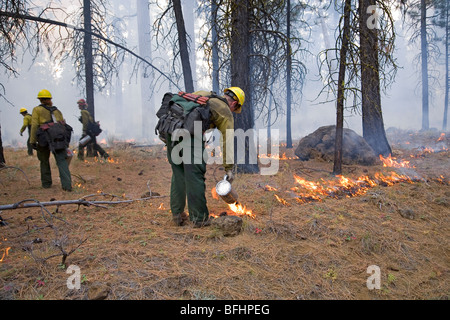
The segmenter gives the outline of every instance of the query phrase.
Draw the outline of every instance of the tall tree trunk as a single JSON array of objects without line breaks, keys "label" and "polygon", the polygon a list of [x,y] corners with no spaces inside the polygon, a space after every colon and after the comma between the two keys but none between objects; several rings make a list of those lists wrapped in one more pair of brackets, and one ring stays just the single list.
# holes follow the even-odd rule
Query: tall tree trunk
[{"label": "tall tree trunk", "polygon": [[94,94],[94,86],[93,63],[93,56],[92,37],[90,32],[92,32],[91,17],[91,5],[89,0],[83,0],[83,9],[84,25],[84,29],[89,32],[84,32],[84,54],[85,62],[86,94],[86,98],[88,105],[88,110],[95,120]]},{"label": "tall tree trunk", "polygon": [[342,161],[343,139],[343,131],[344,109],[345,87],[346,60],[347,56],[350,34],[351,0],[345,0],[344,11],[344,22],[341,47],[340,51],[338,83],[337,108],[336,117],[335,150],[334,161],[333,174],[338,175],[342,173]]},{"label": "tall tree trunk", "polygon": [[186,32],[188,37],[187,41],[188,45],[189,55],[190,59],[189,59],[192,72],[193,86],[194,90],[197,90],[197,84],[196,69],[197,71],[196,60],[195,30],[196,10],[196,0],[182,0],[183,15],[189,18],[185,20],[184,19]]},{"label": "tall tree trunk", "polygon": [[286,14],[287,18],[287,36],[286,34],[287,42],[287,73],[286,86],[287,90],[286,95],[287,102],[286,109],[286,136],[287,142],[286,148],[293,148],[292,142],[291,125],[291,77],[292,59],[291,55],[290,36],[290,30],[291,26],[290,19],[290,11],[291,5],[290,0],[287,0],[287,10]]},{"label": "tall tree trunk", "polygon": [[427,31],[426,27],[427,21],[426,14],[427,16],[426,0],[421,0],[421,25],[420,29],[421,43],[421,47],[422,83],[422,130],[429,130],[429,100],[428,77],[428,52]]},{"label": "tall tree trunk", "polygon": [[[156,124],[155,120],[149,120],[156,118],[151,116],[158,110],[154,110],[152,83],[153,85],[153,70],[146,68],[142,68],[142,75],[140,80],[141,88],[141,103],[142,117],[141,115],[142,137],[147,140],[154,132],[153,129]],[[148,0],[136,0],[137,8],[138,34],[139,46],[139,55],[151,63],[152,63],[151,32],[149,5]]]},{"label": "tall tree trunk", "polygon": [[0,126],[0,168],[5,166],[6,162],[4,155],[3,148],[3,146],[1,134],[1,123]]},{"label": "tall tree trunk", "polygon": [[[250,5],[250,0],[232,0],[232,13],[231,56],[231,86],[235,86],[239,87],[244,91],[246,96],[244,105],[241,114],[234,114],[234,122],[235,130],[240,129],[246,131],[254,128],[254,115],[252,103],[252,96],[250,80],[250,44],[251,42],[249,28],[249,19],[250,15],[249,11]],[[255,173],[259,172],[258,162],[252,163],[251,155],[256,155],[256,147],[253,134],[245,143],[245,163],[237,164],[238,171],[245,173]],[[238,144],[235,144],[235,162],[241,150],[236,150]]]},{"label": "tall tree trunk", "polygon": [[445,27],[446,33],[445,41],[446,53],[446,78],[445,97],[444,110],[443,125],[442,130],[445,131],[447,130],[448,106],[449,104],[449,91],[450,87],[449,60],[450,56],[449,47],[450,46],[449,39],[450,28],[449,24],[450,8],[450,4],[448,0],[446,3],[445,11],[446,17],[446,23]]},{"label": "tall tree trunk", "polygon": [[379,62],[378,57],[379,51],[377,34],[378,30],[374,28],[369,29],[367,22],[372,13],[367,13],[368,7],[376,5],[376,0],[359,0],[359,14],[361,69],[361,84],[362,106],[362,117],[363,137],[372,148],[377,155],[387,156],[392,153],[391,148],[386,137],[383,120],[381,103],[379,68]]},{"label": "tall tree trunk", "polygon": [[181,4],[181,0],[173,0],[173,4],[176,21],[177,26],[178,36],[183,73],[185,88],[186,92],[193,92],[194,88],[191,67],[189,59],[189,54],[186,35],[186,31],[184,21]]},{"label": "tall tree trunk", "polygon": [[[84,33],[84,56],[85,60],[86,100],[88,105],[87,109],[92,116],[95,121],[94,89],[93,59],[92,37],[90,32],[92,32],[91,17],[91,5],[89,0],[83,0],[83,7],[84,29],[88,31]],[[88,157],[94,157],[98,155],[96,149],[95,151],[92,144],[88,144],[86,148]]]},{"label": "tall tree trunk", "polygon": [[217,43],[218,39],[217,32],[217,22],[216,24],[217,16],[217,12],[218,6],[216,0],[212,0],[211,13],[211,18],[212,40],[212,68],[213,66],[212,75],[212,79],[213,91],[219,94],[220,89],[219,84],[219,57]]}]

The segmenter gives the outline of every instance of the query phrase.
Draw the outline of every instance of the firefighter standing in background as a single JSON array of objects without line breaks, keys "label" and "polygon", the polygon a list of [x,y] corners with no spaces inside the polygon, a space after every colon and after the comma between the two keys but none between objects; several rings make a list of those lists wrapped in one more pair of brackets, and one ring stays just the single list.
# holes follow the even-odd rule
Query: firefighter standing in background
[{"label": "firefighter standing in background", "polygon": [[[177,142],[172,145],[171,136],[169,133],[167,144],[167,156],[172,169],[172,173],[170,197],[170,203],[174,223],[179,226],[186,225],[188,218],[185,212],[186,196],[188,204],[189,218],[193,223],[195,227],[200,227],[207,226],[211,224],[205,196],[206,187],[205,183],[206,163],[202,157],[202,163],[195,163],[194,159],[194,147],[195,143],[191,140],[191,159],[190,164],[175,164],[172,160],[171,153]],[[216,128],[221,132],[223,139],[223,144],[221,149],[223,154],[223,166],[226,172],[228,182],[232,182],[234,178],[233,173],[234,164],[226,162],[227,158],[226,153],[227,129],[234,130],[234,125],[233,112],[240,113],[245,100],[245,94],[239,87],[231,87],[224,90],[224,94],[223,98],[210,98],[209,102],[211,114],[210,121],[211,123],[210,128]],[[212,92],[204,91],[198,91],[193,93],[202,96],[209,96]],[[205,147],[204,141],[202,141],[202,156]]]},{"label": "firefighter standing in background", "polygon": [[[89,124],[94,122],[93,118],[87,109],[87,104],[85,99],[80,99],[77,103],[80,110],[81,115],[79,119],[83,126],[82,129],[82,135],[80,140],[89,135],[91,138],[87,145],[88,149],[91,145],[94,150],[99,152],[101,157],[108,159],[109,157],[108,153],[99,145],[97,144],[96,140],[96,136],[89,131]],[[84,160],[84,149],[86,145],[80,145],[79,148],[78,156],[77,156],[79,160]]]},{"label": "firefighter standing in background", "polygon": [[[31,127],[30,142],[34,149],[36,149],[38,158],[40,162],[41,179],[42,187],[45,188],[50,188],[52,185],[52,178],[50,164],[50,155],[51,151],[49,145],[39,145],[37,134],[39,127],[44,124],[52,121],[52,110],[56,121],[64,121],[63,115],[57,108],[53,106],[51,93],[47,90],[44,89],[39,92],[37,97],[40,101],[41,104],[33,109]],[[57,150],[53,153],[54,155],[59,172],[62,189],[66,191],[72,191],[71,174],[69,170],[68,163],[66,160],[67,154],[66,150]]]},{"label": "firefighter standing in background", "polygon": [[32,156],[33,154],[33,150],[32,146],[30,142],[31,124],[32,118],[31,114],[29,114],[26,108],[21,108],[20,111],[20,113],[23,117],[23,125],[21,129],[20,130],[20,135],[23,136],[23,133],[27,128],[28,130],[27,149],[28,155]]}]

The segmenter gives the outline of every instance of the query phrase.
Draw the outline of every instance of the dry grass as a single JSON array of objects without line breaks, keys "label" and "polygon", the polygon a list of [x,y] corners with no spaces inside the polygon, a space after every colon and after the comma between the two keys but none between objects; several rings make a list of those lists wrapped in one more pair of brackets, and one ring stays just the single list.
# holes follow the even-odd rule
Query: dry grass
[{"label": "dry grass", "polygon": [[[333,179],[330,173],[333,164],[316,161],[302,162],[295,160],[280,161],[280,170],[276,176],[239,175],[233,184],[242,202],[256,214],[256,219],[244,217],[243,231],[236,237],[224,237],[215,228],[176,227],[172,225],[168,197],[134,202],[130,204],[109,205],[105,208],[70,205],[48,208],[53,216],[61,219],[53,222],[66,237],[64,244],[67,249],[75,248],[82,240],[88,239],[67,258],[66,265],[61,267],[61,256],[49,259],[43,264],[35,259],[54,254],[54,230],[47,228],[30,232],[34,226],[45,226],[40,208],[24,208],[0,212],[9,225],[0,229],[0,250],[11,247],[0,267],[0,299],[86,299],[90,290],[101,284],[109,289],[108,299],[379,299],[447,299],[449,295],[449,217],[450,189],[448,185],[449,152],[428,153],[410,160],[422,180],[412,183],[398,183],[391,186],[376,186],[361,196],[300,204],[291,197],[290,188],[295,185],[294,174],[313,181]],[[83,163],[74,158],[70,167],[75,188],[72,193],[63,192],[60,187],[57,171],[53,161],[54,186],[49,190],[40,188],[38,159],[26,156],[26,150],[5,149],[8,165],[20,167],[27,175],[30,185],[22,173],[14,169],[0,170],[0,204],[10,204],[29,198],[41,201],[77,199],[100,191],[130,199],[140,199],[148,190],[148,181],[153,193],[168,196],[171,173],[162,148],[124,148],[107,149],[116,163],[95,162]],[[65,267],[75,264],[81,268],[82,281],[81,290],[69,290],[66,285],[67,275]],[[363,174],[394,171],[380,166],[373,167],[347,166],[343,175],[355,178]],[[381,289],[369,290],[366,285],[369,265],[378,265],[381,269]],[[223,173],[214,165],[209,165],[207,175],[207,189],[211,190]],[[216,200],[208,192],[207,199],[212,213],[227,211],[225,203]],[[396,153],[405,157],[411,152],[394,141]],[[289,205],[284,205],[275,200],[274,193],[286,200]],[[276,187],[279,191],[265,191],[266,184]],[[43,242],[33,244],[30,252],[30,243],[39,237]],[[424,136],[425,142],[435,141],[435,137]],[[440,182],[437,178],[444,174],[446,182]]]}]

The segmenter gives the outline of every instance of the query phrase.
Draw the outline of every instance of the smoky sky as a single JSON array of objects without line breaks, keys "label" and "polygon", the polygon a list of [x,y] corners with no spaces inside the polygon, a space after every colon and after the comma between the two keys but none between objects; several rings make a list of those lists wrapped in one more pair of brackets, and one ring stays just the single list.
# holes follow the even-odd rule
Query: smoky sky
[{"label": "smoky sky", "polygon": [[[0,121],[4,145],[25,146],[27,133],[22,137],[18,134],[24,118],[18,113],[20,108],[27,108],[30,113],[34,107],[38,105],[37,94],[41,89],[47,89],[53,94],[53,102],[62,112],[66,120],[74,129],[74,139],[81,135],[81,124],[78,120],[79,112],[76,101],[81,98],[85,98],[84,94],[74,81],[75,74],[70,60],[60,66],[47,59],[43,52],[33,65],[29,56],[19,57],[17,65],[19,73],[16,78],[7,76],[3,71],[0,75],[0,82],[4,87],[6,98],[10,103],[0,98]],[[150,143],[160,142],[153,133],[156,122],[156,111],[165,92],[177,90],[160,83],[155,86],[156,91],[153,97],[147,97],[145,103],[150,105],[150,111],[144,114],[141,106],[142,102],[140,85],[141,73],[132,75],[132,60],[128,57],[121,68],[119,77],[113,81],[113,86],[95,94],[96,120],[100,121],[103,131],[97,141],[128,140],[133,139],[137,142]],[[418,52],[418,45],[409,45],[407,35],[398,23],[395,55],[399,68],[394,82],[387,92],[382,94],[382,107],[385,129],[392,127],[408,130],[419,130],[421,126],[422,113],[421,109],[420,68],[414,60]],[[301,103],[292,113],[292,136],[295,141],[323,126],[334,124],[336,120],[335,102],[322,103],[326,97],[316,98],[322,86],[318,76],[317,55],[324,47],[324,37],[320,25],[313,28],[312,38],[316,39],[309,48],[312,54],[304,61],[308,69],[302,97],[292,97]],[[432,66],[440,71],[441,81],[430,88],[432,96],[430,100],[430,128],[440,129],[442,125],[444,98],[443,78],[445,74],[443,65]],[[195,71],[196,90],[212,90],[211,80],[207,77],[201,65],[201,60],[197,58]],[[360,114],[346,111],[345,126],[362,135],[362,122]],[[129,33],[126,46],[137,53],[137,23],[129,18]],[[285,131],[286,117],[280,116],[272,128],[280,129],[280,138],[284,139],[286,135]],[[330,18],[325,21],[329,37],[333,38],[335,22]],[[143,138],[141,126],[142,119],[150,127],[149,136]],[[192,19],[195,14],[185,14],[186,25],[198,26]],[[255,129],[263,128],[262,120],[257,118]],[[152,56],[167,59],[167,55],[156,52]],[[130,12],[136,9],[134,2],[129,7]]]}]

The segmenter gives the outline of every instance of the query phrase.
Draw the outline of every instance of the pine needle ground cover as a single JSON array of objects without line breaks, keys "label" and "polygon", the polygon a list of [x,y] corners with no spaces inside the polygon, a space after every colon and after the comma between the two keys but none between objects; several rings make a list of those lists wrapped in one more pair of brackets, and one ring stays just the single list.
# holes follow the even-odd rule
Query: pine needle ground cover
[{"label": "pine needle ground cover", "polygon": [[[114,145],[105,147],[111,157],[109,161],[90,158],[83,162],[73,158],[70,165],[74,190],[70,193],[61,190],[57,168],[52,158],[53,187],[47,190],[40,187],[39,163],[36,157],[27,157],[25,149],[5,148],[5,154],[8,166],[22,169],[9,168],[0,171],[0,205],[36,203],[88,199],[93,205],[70,204],[39,207],[21,207],[0,212],[5,225],[0,228],[0,299],[19,300],[106,299],[110,300],[131,299],[253,300],[270,299],[296,300],[355,299],[448,299],[450,289],[449,228],[450,199],[449,152],[445,148],[435,149],[437,140],[446,141],[440,133],[396,132],[388,136],[395,156],[386,167],[382,161],[373,166],[346,165],[342,177],[334,177],[331,173],[333,164],[322,160],[299,161],[295,156],[282,157],[287,150],[281,148],[278,174],[269,176],[238,174],[232,186],[239,195],[239,202],[252,214],[239,213],[243,220],[241,232],[235,236],[224,236],[220,229],[214,227],[198,228],[174,226],[171,219],[169,196],[171,173],[163,146],[145,147]],[[214,216],[237,214],[225,203],[217,197],[212,189],[224,173],[217,164],[208,165],[206,178],[208,207]],[[379,266],[380,288],[369,289],[367,283],[369,266]],[[78,266],[80,273],[80,289],[69,289],[70,266]]]}]

